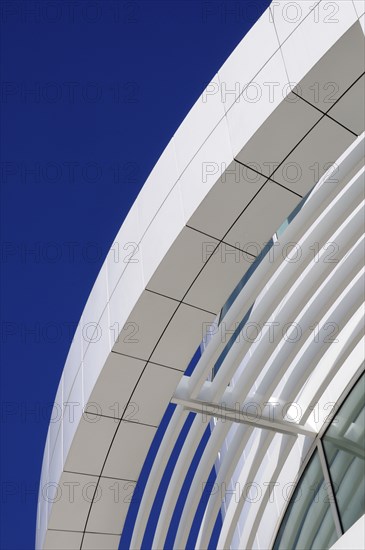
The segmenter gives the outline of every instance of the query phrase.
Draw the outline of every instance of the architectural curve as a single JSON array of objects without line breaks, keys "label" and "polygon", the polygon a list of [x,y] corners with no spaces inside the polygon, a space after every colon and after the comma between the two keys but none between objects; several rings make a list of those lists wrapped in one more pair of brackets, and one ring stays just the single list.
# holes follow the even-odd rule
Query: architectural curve
[{"label": "architectural curve", "polygon": [[[275,482],[296,481],[306,458],[325,421],[314,422],[309,409],[313,398],[318,404],[341,400],[363,367],[357,360],[361,331],[361,240],[363,232],[361,201],[363,171],[364,17],[362,2],[338,1],[335,15],[324,0],[313,3],[297,1],[297,15],[282,16],[288,2],[273,2],[211,81],[173,137],[146,182],[122,226],[98,276],[75,333],[56,396],[54,412],[48,432],[41,475],[37,523],[37,548],[118,548],[134,487],[170,401],[176,405],[152,466],[152,471],[140,500],[130,547],[141,548],[152,506],[168,460],[187,418],[192,411],[195,417],[172,474],[154,533],[153,547],[163,547],[187,470],[208,425],[212,432],[188,492],[176,534],[175,546],[186,547],[201,495],[201,486],[215,467],[219,484],[269,479]],[[207,548],[218,513],[224,515],[217,547],[266,548],[272,545],[286,505],[282,497],[273,509],[268,488],[255,507],[231,498],[225,507],[216,493],[209,496],[197,539],[197,547]],[[276,429],[263,417],[260,426],[250,417],[201,424],[201,410],[216,418],[223,403],[244,405],[251,396],[259,404],[278,396],[280,405],[302,398],[306,413],[294,428],[285,417]],[[294,349],[280,337],[273,342],[242,341],[225,347],[220,329],[245,326],[248,320],[258,324],[274,320],[285,324],[294,319],[307,330]],[[336,322],[342,336],[338,357],[334,346],[310,345],[309,324]],[[316,262],[310,247],[318,242],[317,257],[323,259],[330,242],[340,243],[335,263]],[[293,242],[300,245],[304,257],[298,262],[283,262],[282,250]],[[333,366],[333,382],[317,373],[326,360]],[[264,460],[269,452],[278,457],[274,464]],[[312,377],[317,380],[315,386],[302,384]],[[204,337],[200,360],[195,353]],[[240,529],[242,516],[251,528]],[[266,245],[273,241],[271,261]],[[284,299],[290,287],[295,299]]]}]

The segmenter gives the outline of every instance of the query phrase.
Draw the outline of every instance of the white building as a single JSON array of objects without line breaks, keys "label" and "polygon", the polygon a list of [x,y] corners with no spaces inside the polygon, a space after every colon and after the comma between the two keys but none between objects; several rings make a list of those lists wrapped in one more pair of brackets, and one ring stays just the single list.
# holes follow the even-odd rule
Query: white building
[{"label": "white building", "polygon": [[[117,549],[124,526],[131,533],[127,548],[145,548],[149,536],[151,547],[260,549],[365,548],[364,482],[364,284],[363,277],[364,225],[364,2],[360,0],[283,1],[274,1],[220,69],[174,135],[145,184],[121,228],[94,285],[75,334],[58,389],[46,444],[40,485],[36,547],[48,549]],[[131,499],[147,456],[142,488]],[[148,521],[154,502],[160,507],[154,523]],[[151,445],[163,418],[158,435],[160,443]],[[184,484],[184,503],[178,497]]]}]

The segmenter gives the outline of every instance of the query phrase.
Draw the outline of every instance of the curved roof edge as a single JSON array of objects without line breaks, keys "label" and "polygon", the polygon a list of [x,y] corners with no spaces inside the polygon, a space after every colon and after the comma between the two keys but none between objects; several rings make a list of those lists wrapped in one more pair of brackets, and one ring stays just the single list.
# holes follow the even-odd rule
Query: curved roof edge
[{"label": "curved roof edge", "polygon": [[[323,105],[312,105],[308,94],[322,58],[350,32],[350,46],[358,42],[363,16],[352,2],[339,0],[336,25],[329,25],[316,19],[307,2],[298,2],[303,12],[298,20],[284,22],[273,7],[265,12],[214,77],[175,134],[151,173],[122,226],[99,274],[83,312],[70,349],[55,400],[55,417],[49,427],[41,475],[36,548],[52,546],[52,532],[74,531],[75,546],[88,547],[86,532],[112,533],[116,538],[128,509],[118,508],[117,518],[107,514],[109,494],[94,514],[97,493],[105,478],[135,482],[165,409],[202,336],[202,326],[211,322],[250,262],[250,251],[243,249],[242,258],[230,268],[229,275],[217,290],[215,282],[223,262],[214,262],[212,251],[231,252],[248,243],[238,242],[232,226],[264,188],[267,203],[277,197],[277,208],[265,210],[264,218],[256,219],[262,203],[247,218],[249,240],[263,245],[308,190],[306,179],[309,169],[295,182],[287,182],[281,168],[293,149],[323,118]],[[362,59],[356,58],[337,75],[341,95],[354,85]],[[73,506],[65,495],[65,489],[74,483],[84,486],[94,483],[94,492]],[[326,151],[325,161],[334,160],[356,137],[356,127],[340,136],[337,150]],[[129,455],[120,460],[121,449],[136,442]],[[332,118],[337,130],[342,123],[340,109]],[[272,137],[277,131],[279,135],[273,150]],[[346,40],[341,50],[348,54]],[[47,528],[51,534],[45,541]]]}]

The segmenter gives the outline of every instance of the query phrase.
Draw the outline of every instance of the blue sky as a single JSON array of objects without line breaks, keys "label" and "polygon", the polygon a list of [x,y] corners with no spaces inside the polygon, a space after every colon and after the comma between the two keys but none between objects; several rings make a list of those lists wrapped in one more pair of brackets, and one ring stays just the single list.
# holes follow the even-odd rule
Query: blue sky
[{"label": "blue sky", "polygon": [[1,302],[2,320],[1,427],[2,549],[27,550],[34,547],[37,491],[44,445],[52,404],[74,329],[108,249],[145,180],[176,129],[208,82],[270,2],[266,0],[228,1],[159,1],[77,0],[70,2],[38,0],[3,0],[1,6],[1,183],[1,271],[2,279]]}]

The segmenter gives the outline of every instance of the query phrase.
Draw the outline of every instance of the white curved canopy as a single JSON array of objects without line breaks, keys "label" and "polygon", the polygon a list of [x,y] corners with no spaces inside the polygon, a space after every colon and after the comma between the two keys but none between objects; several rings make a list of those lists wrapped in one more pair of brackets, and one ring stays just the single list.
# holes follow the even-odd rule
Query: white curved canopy
[{"label": "white curved canopy", "polygon": [[[189,381],[184,373],[209,326],[265,244],[317,181],[324,178],[309,199],[318,217],[315,221],[306,205],[279,240],[281,248],[290,238],[306,249],[302,264],[262,263],[224,318],[228,329],[254,301],[258,323],[274,314],[304,319],[308,296],[323,285],[323,300],[308,308],[308,318],[337,318],[346,336],[341,360],[332,362],[334,370],[341,373],[351,351],[345,343],[358,341],[359,259],[361,216],[356,209],[360,206],[361,157],[364,142],[358,137],[364,130],[364,64],[363,41],[364,16],[361,2],[337,1],[338,11],[332,16],[323,2],[297,1],[299,17],[282,18],[283,2],[273,2],[215,76],[175,134],[145,184],[121,228],[94,285],[75,334],[57,392],[53,417],[48,433],[41,476],[36,548],[117,548],[132,493],[151,444],[170,400],[178,403],[153,467],[158,473],[148,481],[135,526],[133,547],[140,547],[158,481],[186,415],[184,401],[229,402],[235,390],[240,403],[254,385],[259,390],[256,400],[267,399],[285,371],[287,378],[278,395],[283,403],[300,396],[307,406],[313,394],[300,391],[301,352],[315,377],[313,350],[304,337],[293,358],[278,340],[274,346],[232,346],[228,363],[207,386],[213,362],[223,344],[213,337]],[[231,480],[244,447],[258,428],[229,423],[217,423],[188,496],[176,541],[178,548],[185,545],[198,500],[197,485],[205,480],[230,429],[239,433],[240,443],[223,457],[218,475],[224,480]],[[280,439],[281,460],[276,470],[252,453],[252,467],[244,474],[252,479],[264,472],[278,480],[287,456],[293,469],[285,474],[295,480],[312,431],[319,432],[308,414],[294,446],[291,437],[263,431],[260,458]],[[273,516],[267,496],[255,507],[242,511],[235,501],[228,504],[219,543],[222,548],[230,545],[240,513],[245,512],[250,529],[241,534],[240,547],[250,547],[262,521],[268,522],[267,536],[272,538],[278,516]],[[184,446],[167,491],[155,537],[155,547],[162,547],[186,468],[201,436],[202,426],[197,419],[188,435],[192,446]],[[320,245],[319,254],[332,238],[341,241],[346,252],[337,264],[310,264],[308,251],[314,234]],[[205,548],[213,526],[208,511],[199,532],[198,544]],[[354,374],[350,374],[331,388],[333,398],[337,401]],[[327,378],[318,377],[318,402],[326,396]],[[337,288],[331,302],[326,299],[325,282]],[[220,501],[211,497],[207,510],[219,511]],[[287,284],[295,293],[295,299],[286,303]],[[240,361],[248,350],[250,359],[243,368]],[[300,268],[311,275],[301,283]],[[265,369],[258,375],[254,356]],[[324,360],[328,348],[315,352]]]}]

